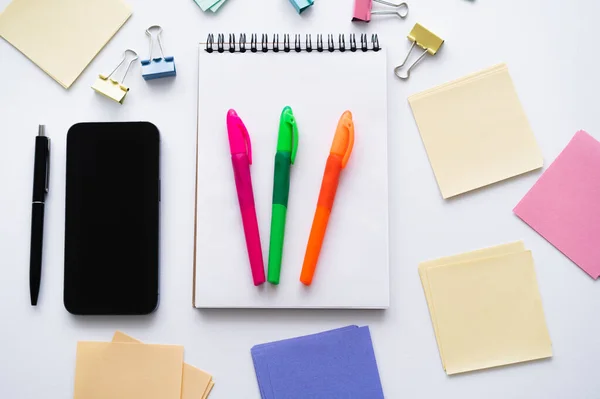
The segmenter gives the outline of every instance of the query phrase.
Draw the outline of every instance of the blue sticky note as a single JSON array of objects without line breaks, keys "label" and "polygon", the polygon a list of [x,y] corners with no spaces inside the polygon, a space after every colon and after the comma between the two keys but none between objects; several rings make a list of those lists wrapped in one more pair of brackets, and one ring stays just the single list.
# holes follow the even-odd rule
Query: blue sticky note
[{"label": "blue sticky note", "polygon": [[262,399],[298,399],[310,397],[312,399],[360,398],[378,399],[384,398],[370,334],[368,327],[349,326],[344,328],[307,336],[255,346],[251,351]]},{"label": "blue sticky note", "polygon": [[194,0],[198,6],[203,10],[201,11],[205,11],[209,9],[217,3],[220,1],[218,0]]},{"label": "blue sticky note", "polygon": [[225,2],[227,0],[220,0],[208,9],[213,12],[217,12]]}]

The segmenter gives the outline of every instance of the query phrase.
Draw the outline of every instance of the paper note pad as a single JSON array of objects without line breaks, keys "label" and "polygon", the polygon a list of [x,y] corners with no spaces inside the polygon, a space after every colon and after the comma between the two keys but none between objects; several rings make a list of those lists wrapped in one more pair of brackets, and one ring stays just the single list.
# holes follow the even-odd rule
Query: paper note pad
[{"label": "paper note pad", "polygon": [[13,0],[0,15],[0,35],[25,55],[65,88],[69,88],[86,67],[132,14],[129,7],[119,0]]},{"label": "paper note pad", "polygon": [[[211,375],[197,368],[186,363],[183,363],[182,386],[181,399],[206,399],[208,396],[214,385]],[[116,331],[111,342],[128,343],[135,343],[142,344],[142,342],[124,333]]]},{"label": "paper note pad", "polygon": [[549,357],[552,353],[551,343],[544,316],[531,253],[525,250],[522,242],[516,242],[469,253],[421,263],[418,268],[427,301],[444,369],[448,375]]},{"label": "paper note pad", "polygon": [[440,190],[444,199],[463,193],[540,168],[543,164],[542,155],[517,95],[506,65],[501,64],[482,71],[409,97],[409,101]]},{"label": "paper note pad", "polygon": [[262,399],[299,399],[304,398],[319,399],[342,398],[364,398],[375,399],[384,397],[372,344],[369,327],[349,326],[341,329],[255,346],[251,350],[260,391]]},{"label": "paper note pad", "polygon": [[157,345],[144,345],[128,343],[78,342],[77,352],[74,399],[180,399],[181,395],[183,356],[183,347],[179,346]]},{"label": "paper note pad", "polygon": [[600,143],[584,131],[579,131],[563,151],[544,173],[533,187],[514,209],[515,214],[528,224],[593,278],[597,279],[600,275],[600,213]]},{"label": "paper note pad", "polygon": [[[387,68],[385,51],[288,52],[280,51],[233,53],[207,52],[202,44],[199,53],[196,212],[196,223],[194,277],[194,306],[202,308],[387,308],[389,304],[389,236],[388,191]],[[299,133],[298,152],[291,170],[280,283],[277,287],[267,283],[260,287],[253,285],[232,165],[225,117],[230,108],[234,108],[248,129],[253,157],[250,170],[266,273],[268,260],[273,197],[274,161],[277,150],[277,137],[281,112],[285,105],[292,107]],[[355,129],[355,139],[352,154],[341,175],[312,286],[306,287],[299,281],[326,164],[339,119],[346,109],[352,112]],[[227,76],[227,84],[214,76]],[[360,95],[356,95],[356,87],[361,87]],[[300,75],[303,79],[289,79]]]}]

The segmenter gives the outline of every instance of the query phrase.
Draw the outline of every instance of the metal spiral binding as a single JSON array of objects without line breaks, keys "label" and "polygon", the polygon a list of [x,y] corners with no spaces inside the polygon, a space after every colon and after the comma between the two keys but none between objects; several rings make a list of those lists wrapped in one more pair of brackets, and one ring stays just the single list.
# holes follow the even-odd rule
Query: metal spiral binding
[{"label": "metal spiral binding", "polygon": [[328,47],[329,52],[331,52],[335,51],[335,45],[333,36],[335,36],[332,34],[328,34],[328,38],[327,42],[328,44],[327,49]]},{"label": "metal spiral binding", "polygon": [[229,34],[229,51],[230,53],[234,53],[236,48],[235,34]]},{"label": "metal spiral binding", "polygon": [[378,36],[377,34],[372,34],[371,42],[372,44],[373,49],[375,49],[375,51],[379,51],[380,49],[379,41]]},{"label": "metal spiral binding", "polygon": [[251,37],[251,52],[255,53],[256,51],[257,53],[257,36],[256,34],[252,34]]},{"label": "metal spiral binding", "polygon": [[238,40],[236,42],[236,34],[228,34],[228,41],[225,40],[225,35],[220,33],[215,36],[214,34],[209,34],[205,44],[205,51],[209,53],[217,52],[220,53],[232,53],[239,52],[244,53],[248,51],[255,53],[280,52],[282,49],[286,54],[292,51],[299,52],[311,52],[315,50],[318,52],[333,52],[380,51],[380,46],[377,34],[372,34],[370,38],[366,33],[360,34],[360,46],[358,46],[356,34],[349,34],[347,38],[345,34],[339,34],[336,42],[335,34],[327,34],[327,42],[325,47],[323,34],[316,35],[316,46],[313,48],[313,38],[311,34],[306,34],[303,41],[301,34],[294,34],[293,48],[290,34],[283,34],[283,41],[280,41],[280,34],[273,34],[271,41],[268,34],[260,34],[260,42],[257,33],[250,34],[249,44],[247,35],[243,33],[238,36]]},{"label": "metal spiral binding", "polygon": [[299,34],[296,34],[295,37],[294,44],[294,48],[296,52],[301,52],[302,48],[301,47],[301,39]]},{"label": "metal spiral binding", "polygon": [[222,34],[218,34],[217,46],[217,50],[219,53],[223,53],[224,49],[224,35]]},{"label": "metal spiral binding", "polygon": [[210,53],[214,52],[213,51],[214,40],[214,36],[213,34],[209,34],[207,38],[207,40],[205,50],[206,51]]},{"label": "metal spiral binding", "polygon": [[289,34],[284,34],[284,52],[289,53],[290,51],[290,39]]},{"label": "metal spiral binding", "polygon": [[267,34],[262,34],[262,38],[261,42],[262,48],[262,52],[267,52],[269,51],[268,44],[268,38]]},{"label": "metal spiral binding", "polygon": [[239,50],[241,53],[245,53],[246,51],[246,35],[247,34],[243,33],[241,34],[240,35],[240,40],[239,44],[240,48]]}]

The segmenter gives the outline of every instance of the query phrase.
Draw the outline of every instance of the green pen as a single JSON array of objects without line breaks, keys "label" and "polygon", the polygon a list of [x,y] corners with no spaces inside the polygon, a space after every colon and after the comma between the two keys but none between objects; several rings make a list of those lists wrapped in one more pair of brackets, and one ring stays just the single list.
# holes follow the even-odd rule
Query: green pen
[{"label": "green pen", "polygon": [[295,118],[290,107],[286,106],[283,110],[280,119],[277,147],[277,152],[275,157],[272,212],[267,280],[273,284],[279,284],[282,260],[286,218],[288,200],[290,183],[290,168],[295,159],[298,145],[298,131]]}]

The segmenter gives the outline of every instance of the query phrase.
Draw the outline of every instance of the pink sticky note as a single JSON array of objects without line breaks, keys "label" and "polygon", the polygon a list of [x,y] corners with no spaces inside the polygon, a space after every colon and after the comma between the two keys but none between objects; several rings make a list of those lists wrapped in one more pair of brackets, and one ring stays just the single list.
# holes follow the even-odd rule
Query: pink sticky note
[{"label": "pink sticky note", "polygon": [[593,278],[597,279],[600,274],[600,143],[584,131],[578,131],[567,146],[514,209],[515,214],[530,226]]}]

